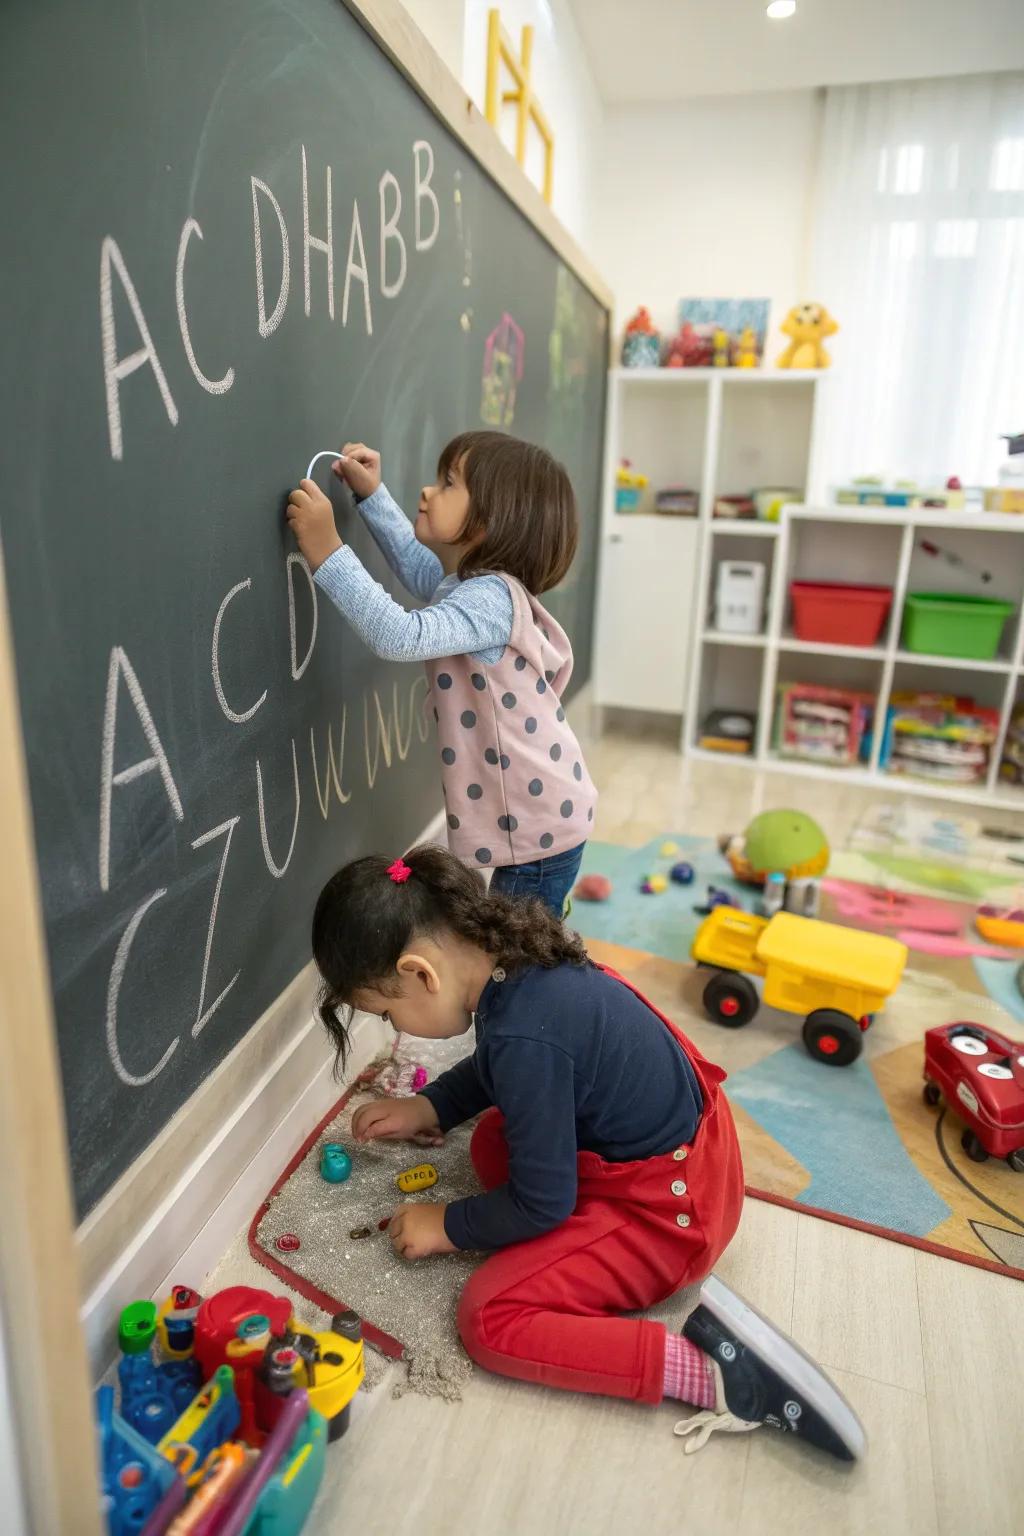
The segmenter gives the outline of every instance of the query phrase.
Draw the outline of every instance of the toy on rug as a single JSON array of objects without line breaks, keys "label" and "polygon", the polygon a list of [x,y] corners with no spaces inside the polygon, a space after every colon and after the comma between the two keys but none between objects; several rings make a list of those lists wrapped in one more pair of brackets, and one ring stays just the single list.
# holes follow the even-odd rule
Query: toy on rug
[{"label": "toy on rug", "polygon": [[813,302],[806,302],[791,308],[780,328],[791,339],[785,349],[777,358],[776,366],[785,369],[821,369],[829,367],[832,359],[823,344],[823,339],[838,332],[839,326],[823,305]]},{"label": "toy on rug", "polygon": [[573,892],[574,899],[583,901],[596,902],[602,902],[607,900],[611,897],[613,889],[612,882],[608,877],[598,874],[589,874],[582,877],[577,883]]},{"label": "toy on rug", "polygon": [[1024,948],[1024,906],[986,903],[978,907],[975,917],[975,924],[980,934],[991,943],[1010,948]]},{"label": "toy on rug", "polygon": [[404,1193],[413,1193],[421,1191],[438,1183],[439,1175],[435,1165],[424,1163],[408,1169],[398,1174],[395,1181],[398,1188]]},{"label": "toy on rug", "polygon": [[712,911],[698,929],[691,951],[694,961],[716,968],[704,987],[703,1000],[708,1017],[729,1027],[740,1027],[754,1018],[762,1002],[750,976],[763,977],[763,1003],[790,1013],[804,1014],[803,1039],[809,1054],[825,1064],[843,1066],[853,1063],[862,1052],[862,1034],[900,981],[907,959],[907,948],[894,939],[781,912],[769,919],[727,908]]},{"label": "toy on rug", "polygon": [[381,1070],[378,1079],[379,1087],[390,1096],[399,1097],[408,1097],[418,1092],[428,1081],[429,1075],[425,1067],[418,1062],[395,1059]]},{"label": "toy on rug", "polygon": [[661,844],[659,851],[660,858],[674,858],[679,852],[678,844],[671,840],[667,840]]},{"label": "toy on rug", "polygon": [[653,873],[646,876],[641,883],[640,890],[645,894],[662,894],[668,887],[668,878],[662,873]]},{"label": "toy on rug", "polygon": [[690,885],[695,881],[696,872],[693,865],[686,861],[681,861],[674,864],[670,872],[670,877],[673,882],[682,885]]},{"label": "toy on rug", "polygon": [[931,1028],[924,1034],[924,1102],[935,1108],[943,1097],[951,1110],[966,1124],[960,1142],[968,1157],[979,1163],[990,1157],[1004,1158],[1013,1172],[1024,1173],[1024,1058],[1021,1046],[993,1030],[974,1023],[960,1022]]},{"label": "toy on rug", "polygon": [[352,1170],[352,1160],[347,1151],[338,1143],[325,1143],[321,1150],[320,1167],[321,1177],[331,1183],[342,1183],[350,1177]]},{"label": "toy on rug", "polygon": [[[293,1536],[301,1530],[323,1476],[325,1444],[346,1431],[351,1401],[364,1374],[361,1322],[355,1313],[338,1313],[328,1331],[314,1332],[292,1318],[290,1299],[246,1286],[230,1287],[203,1300],[189,1287],[177,1286],[158,1310],[153,1302],[136,1302],[123,1311],[119,1325],[121,1412],[114,1412],[114,1389],[104,1386],[96,1396],[104,1511],[110,1536],[127,1536],[145,1530],[147,1536],[212,1536]],[[187,1370],[190,1383],[187,1401],[169,1401],[168,1382],[185,1383]],[[172,1357],[159,1363],[153,1356],[158,1348]]]},{"label": "toy on rug", "polygon": [[[812,818],[800,810],[765,811],[753,819],[743,834],[720,838],[719,846],[737,880],[763,887],[771,877],[781,875],[784,882],[782,907],[801,916],[817,917],[819,902],[819,878],[829,866],[830,850],[824,832]],[[775,884],[772,893],[774,911]]]},{"label": "toy on rug", "polygon": [[728,907],[742,909],[742,903],[731,893],[718,888],[713,885],[709,885],[705,904],[694,906],[693,911],[699,915],[706,916],[718,907]]}]

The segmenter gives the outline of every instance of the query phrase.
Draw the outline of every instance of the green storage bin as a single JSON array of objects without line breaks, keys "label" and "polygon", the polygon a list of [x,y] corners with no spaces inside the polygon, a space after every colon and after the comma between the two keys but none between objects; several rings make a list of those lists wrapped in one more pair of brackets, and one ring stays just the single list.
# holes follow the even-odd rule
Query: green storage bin
[{"label": "green storage bin", "polygon": [[904,611],[902,645],[907,651],[980,660],[990,660],[996,656],[1005,622],[1014,612],[1014,606],[1006,601],[952,593],[907,593]]}]

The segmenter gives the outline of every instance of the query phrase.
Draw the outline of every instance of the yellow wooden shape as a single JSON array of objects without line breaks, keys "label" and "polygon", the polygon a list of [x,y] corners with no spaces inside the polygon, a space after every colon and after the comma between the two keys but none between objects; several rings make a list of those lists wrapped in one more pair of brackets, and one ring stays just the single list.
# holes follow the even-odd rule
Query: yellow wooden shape
[{"label": "yellow wooden shape", "polygon": [[[550,125],[532,90],[531,73],[534,30],[530,25],[522,28],[519,56],[502,27],[498,8],[492,8],[488,14],[487,65],[485,95],[485,117],[497,131],[500,125],[500,108],[502,103],[515,105],[517,109],[516,138],[516,160],[521,167],[525,165],[528,127],[532,121],[544,144],[543,197],[548,204],[552,203],[554,139]],[[503,64],[514,80],[514,89],[500,92],[500,75]]]}]

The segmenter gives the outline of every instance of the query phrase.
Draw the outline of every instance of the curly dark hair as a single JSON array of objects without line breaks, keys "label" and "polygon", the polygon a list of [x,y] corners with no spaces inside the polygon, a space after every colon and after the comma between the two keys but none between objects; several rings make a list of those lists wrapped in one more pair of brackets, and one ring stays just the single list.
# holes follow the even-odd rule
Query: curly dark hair
[{"label": "curly dark hair", "polygon": [[349,1044],[348,1030],[354,995],[368,989],[395,996],[401,989],[395,966],[414,936],[451,933],[487,952],[508,972],[531,965],[553,968],[564,963],[582,965],[588,961],[580,936],[566,929],[540,900],[487,893],[480,875],[466,867],[448,849],[426,844],[404,855],[412,877],[400,884],[388,876],[390,859],[372,854],[347,864],[326,883],[318,899],[312,922],[312,952],[322,980],[317,1009],[336,1050],[336,1074],[343,1068]]}]

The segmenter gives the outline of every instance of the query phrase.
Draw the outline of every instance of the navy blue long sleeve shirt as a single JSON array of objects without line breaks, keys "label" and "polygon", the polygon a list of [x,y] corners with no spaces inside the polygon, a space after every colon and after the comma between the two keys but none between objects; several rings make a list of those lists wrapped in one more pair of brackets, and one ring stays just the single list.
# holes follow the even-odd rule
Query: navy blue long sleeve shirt
[{"label": "navy blue long sleeve shirt", "polygon": [[507,1185],[448,1204],[445,1219],[446,1234],[459,1249],[493,1249],[540,1235],[562,1223],[574,1210],[577,1194],[577,1151],[591,1150],[612,1163],[658,1156],[692,1140],[704,1105],[694,1072],[680,1044],[656,1014],[628,988],[596,967],[565,964],[552,969],[532,967],[486,985],[475,1015],[477,1043],[475,1052],[420,1091],[433,1105],[444,1133],[493,1105],[503,1113],[511,1168]]}]

